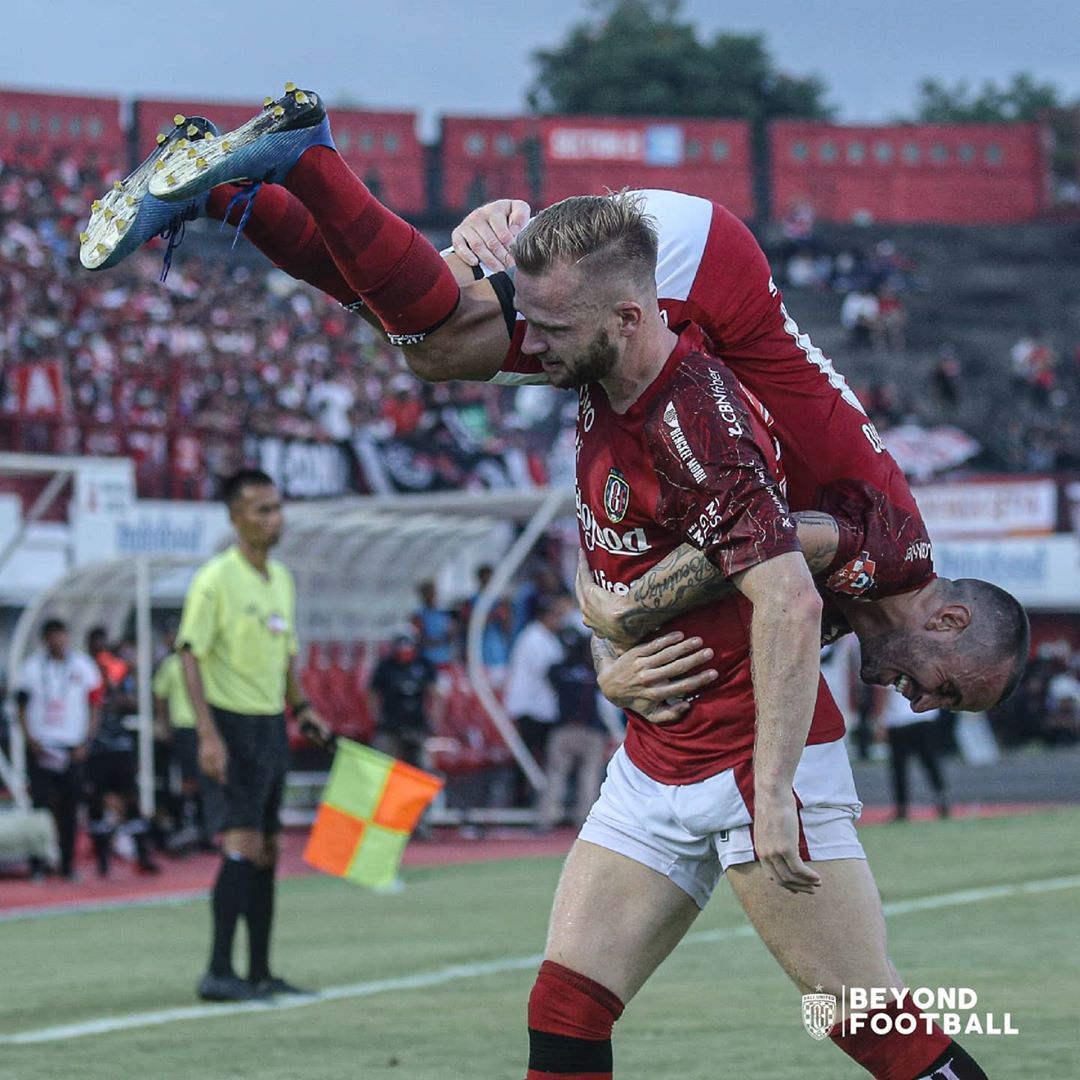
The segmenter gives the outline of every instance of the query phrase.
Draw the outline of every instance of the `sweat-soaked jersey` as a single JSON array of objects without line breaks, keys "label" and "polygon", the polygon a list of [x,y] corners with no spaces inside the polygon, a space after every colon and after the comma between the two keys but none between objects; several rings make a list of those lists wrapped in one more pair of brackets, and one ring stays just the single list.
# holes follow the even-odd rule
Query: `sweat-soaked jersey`
[{"label": "sweat-soaked jersey", "polygon": [[[776,479],[773,446],[760,417],[748,407],[730,370],[708,352],[707,342],[697,326],[686,326],[661,373],[625,413],[616,415],[599,383],[584,387],[580,394],[577,433],[577,512],[581,542],[594,581],[618,593],[682,544],[690,542],[728,577],[780,555],[800,551],[795,525]],[[750,667],[751,604],[737,594],[674,618],[667,628],[698,636],[715,652],[711,663],[720,677],[694,700],[686,716],[676,723],[657,726],[629,713],[625,749],[634,764],[657,781],[672,784],[693,783],[752,758],[756,715]],[[845,727],[822,679],[808,743],[828,742],[841,737]]]},{"label": "sweat-soaked jersey", "polygon": [[[789,316],[763,253],[747,227],[719,204],[673,191],[643,190],[644,208],[658,226],[659,246],[656,281],[660,307],[672,328],[688,319],[698,324],[712,343],[711,351],[724,360],[777,441],[788,504],[794,510],[829,509],[832,504],[851,517],[848,527],[841,523],[841,552],[854,532],[870,530],[880,590],[869,599],[917,587],[933,578],[930,541],[906,479],[885,447],[850,386]],[[498,382],[547,382],[537,358],[520,352],[525,325],[520,316]],[[858,502],[843,482],[850,482],[877,493]],[[832,568],[834,572],[859,555],[859,547]],[[856,515],[864,510],[880,521],[860,523]],[[881,509],[894,523],[880,528]],[[835,486],[849,497],[828,496]],[[888,544],[897,535],[903,547]]]}]

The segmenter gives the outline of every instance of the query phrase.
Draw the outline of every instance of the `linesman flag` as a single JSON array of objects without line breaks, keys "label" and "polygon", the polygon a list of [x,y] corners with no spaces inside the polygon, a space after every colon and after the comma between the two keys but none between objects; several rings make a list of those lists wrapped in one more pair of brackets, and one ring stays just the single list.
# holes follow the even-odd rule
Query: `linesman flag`
[{"label": "linesman flag", "polygon": [[420,817],[443,784],[441,779],[366,746],[339,737],[330,776],[303,857],[308,864],[323,871],[369,887],[382,887],[395,880],[405,847]]}]

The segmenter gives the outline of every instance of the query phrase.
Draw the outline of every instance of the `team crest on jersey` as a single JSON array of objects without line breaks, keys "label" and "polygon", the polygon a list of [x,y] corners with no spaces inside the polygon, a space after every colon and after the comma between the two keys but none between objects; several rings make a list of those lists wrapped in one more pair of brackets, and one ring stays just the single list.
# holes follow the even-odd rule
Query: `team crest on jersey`
[{"label": "team crest on jersey", "polygon": [[870,558],[866,550],[854,558],[827,578],[826,586],[830,590],[852,596],[858,597],[873,587],[876,562]]},{"label": "team crest on jersey", "polygon": [[606,515],[613,524],[617,524],[623,520],[628,509],[630,496],[630,487],[624,476],[619,470],[612,468],[607,478],[604,491],[604,506]]}]

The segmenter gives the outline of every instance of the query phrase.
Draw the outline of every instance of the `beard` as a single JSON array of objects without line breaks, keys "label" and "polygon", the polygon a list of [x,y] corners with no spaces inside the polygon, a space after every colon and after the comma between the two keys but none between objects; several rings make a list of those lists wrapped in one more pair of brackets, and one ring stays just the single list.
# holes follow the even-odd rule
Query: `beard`
[{"label": "beard", "polygon": [[909,673],[920,668],[925,660],[926,644],[919,633],[901,629],[888,632],[860,641],[861,658],[860,677],[864,683],[882,685],[886,683],[885,672]]},{"label": "beard", "polygon": [[619,358],[618,350],[611,340],[606,329],[600,329],[583,353],[570,362],[566,362],[562,371],[550,376],[551,384],[559,388],[578,389],[587,384],[600,381],[611,374]]}]

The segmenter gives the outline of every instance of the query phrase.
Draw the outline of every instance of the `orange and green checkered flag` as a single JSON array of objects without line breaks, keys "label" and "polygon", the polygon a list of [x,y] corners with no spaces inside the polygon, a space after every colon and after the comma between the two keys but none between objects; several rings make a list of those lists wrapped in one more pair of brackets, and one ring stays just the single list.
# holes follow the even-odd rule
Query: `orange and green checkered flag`
[{"label": "orange and green checkered flag", "polygon": [[405,847],[423,812],[443,785],[442,779],[360,744],[339,737],[330,776],[303,857],[308,864],[327,873],[370,887],[383,887],[395,879]]}]

